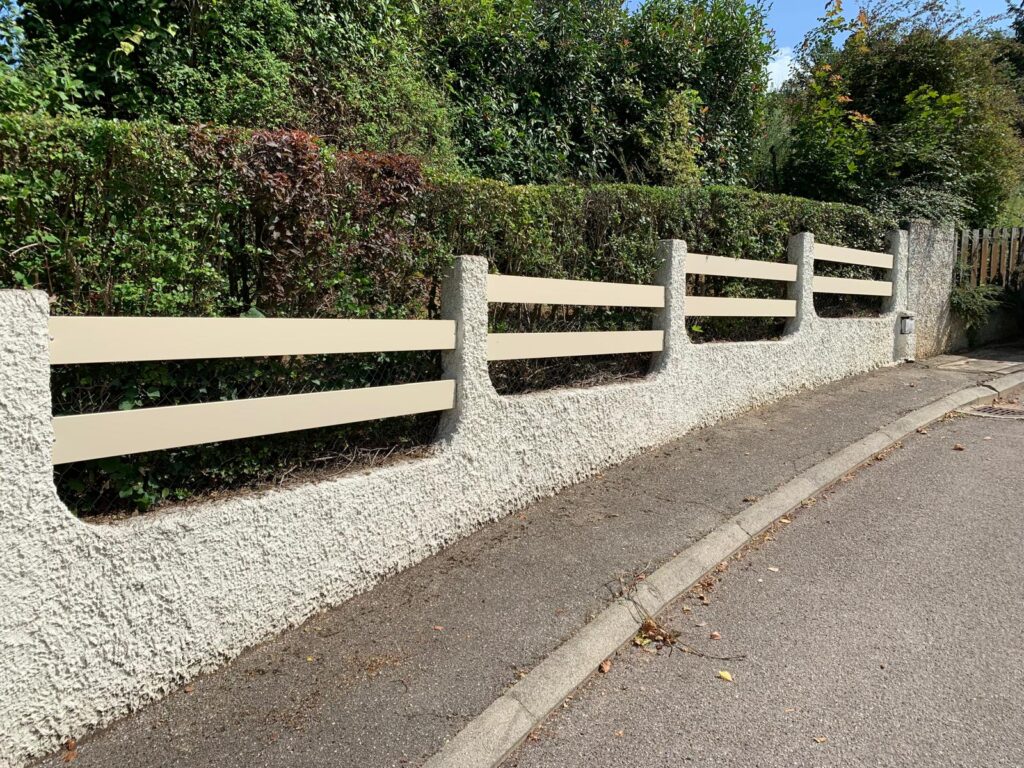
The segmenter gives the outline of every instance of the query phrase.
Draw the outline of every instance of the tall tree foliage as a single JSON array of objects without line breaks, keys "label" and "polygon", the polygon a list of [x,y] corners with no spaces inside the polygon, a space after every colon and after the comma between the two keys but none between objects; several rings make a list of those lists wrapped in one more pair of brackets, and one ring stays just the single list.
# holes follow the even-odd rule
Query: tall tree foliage
[{"label": "tall tree foliage", "polygon": [[456,123],[456,139],[469,163],[485,175],[516,181],[542,181],[557,178],[613,178],[631,181],[686,182],[700,177],[718,181],[737,181],[747,174],[752,141],[760,125],[767,86],[766,67],[772,48],[763,5],[742,0],[649,0],[631,15],[618,0],[438,0],[427,17],[426,41],[437,77],[447,83]]},{"label": "tall tree foliage", "polygon": [[[510,181],[619,180],[659,183],[744,180],[748,174],[752,143],[762,118],[770,42],[761,0],[647,0],[637,12],[627,11],[619,0],[116,0],[24,0],[17,55],[11,50],[0,84],[0,97],[6,110],[63,112],[81,109],[123,119],[161,118],[180,123],[208,122],[267,128],[284,127],[306,129],[344,148],[407,152],[442,159],[456,158],[477,174]],[[16,10],[0,20],[8,26]]]},{"label": "tall tree foliage", "polygon": [[990,225],[1020,186],[1024,152],[1017,130],[1022,112],[1010,69],[1004,63],[1005,41],[989,32],[986,20],[962,12],[958,6],[919,0],[898,0],[871,3],[852,21],[847,21],[840,0],[833,0],[819,26],[805,39],[795,75],[785,89],[793,129],[784,184],[790,191],[822,199],[861,203],[900,216],[923,216],[967,220]]},{"label": "tall tree foliage", "polygon": [[23,50],[30,56],[57,49],[81,87],[77,102],[104,116],[127,119],[162,118],[181,123],[207,122],[258,127],[298,127],[325,136],[346,147],[429,155],[445,151],[448,139],[447,116],[438,92],[427,80],[406,29],[416,21],[410,10],[393,0],[64,0],[26,0],[21,22]]}]

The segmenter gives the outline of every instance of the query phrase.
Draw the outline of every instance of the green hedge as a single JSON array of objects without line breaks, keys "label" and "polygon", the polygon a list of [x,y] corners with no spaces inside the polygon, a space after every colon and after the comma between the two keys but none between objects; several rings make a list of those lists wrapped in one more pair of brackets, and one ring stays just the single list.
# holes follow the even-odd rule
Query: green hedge
[{"label": "green hedge", "polygon": [[[727,188],[653,188],[621,185],[522,187],[464,178],[430,177],[409,157],[343,154],[301,132],[271,132],[0,115],[0,287],[36,287],[49,291],[57,314],[366,317],[429,317],[438,314],[438,282],[455,254],[484,254],[498,271],[513,274],[631,282],[652,281],[657,269],[655,242],[666,237],[685,237],[693,251],[784,261],[788,236],[806,230],[834,244],[875,249],[891,225],[863,209]],[[197,491],[258,484],[316,466],[350,462],[353,451],[419,444],[430,437],[430,419],[362,425],[280,438],[254,458],[255,444],[244,442],[75,465],[60,476],[63,498],[82,513],[121,506],[148,506],[164,498],[185,498]],[[379,355],[338,360],[302,359],[188,364],[59,368],[54,371],[55,406],[61,412],[127,408],[418,380],[437,375],[437,358]],[[622,321],[621,315],[583,319],[598,325]],[[712,284],[710,290],[730,293],[738,284]]]}]

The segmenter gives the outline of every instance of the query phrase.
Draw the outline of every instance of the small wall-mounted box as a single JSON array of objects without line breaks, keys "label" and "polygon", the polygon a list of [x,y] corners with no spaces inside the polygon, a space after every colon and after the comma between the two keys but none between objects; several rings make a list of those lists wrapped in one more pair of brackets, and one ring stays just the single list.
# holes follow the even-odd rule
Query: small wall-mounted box
[{"label": "small wall-mounted box", "polygon": [[901,312],[900,317],[900,334],[905,336],[914,334],[915,330],[915,325],[916,315],[912,312]]}]

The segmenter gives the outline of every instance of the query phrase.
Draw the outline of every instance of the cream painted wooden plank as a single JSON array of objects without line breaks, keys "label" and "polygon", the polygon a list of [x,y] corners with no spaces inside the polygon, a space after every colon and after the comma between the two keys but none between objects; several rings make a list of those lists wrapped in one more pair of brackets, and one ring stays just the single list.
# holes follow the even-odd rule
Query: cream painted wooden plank
[{"label": "cream painted wooden plank", "polygon": [[445,380],[423,383],[317,393],[56,417],[53,422],[56,439],[53,452],[53,463],[57,464],[302,430],[398,416],[445,410],[454,407],[455,381]]},{"label": "cream painted wooden plank", "polygon": [[815,276],[813,280],[813,289],[815,293],[845,294],[888,297],[892,295],[893,288],[891,282]]},{"label": "cream painted wooden plank", "polygon": [[64,364],[192,359],[455,349],[455,321],[441,320],[277,319],[231,318],[73,317],[53,317],[49,320],[51,364]]},{"label": "cream painted wooden plank", "polygon": [[688,296],[685,300],[685,311],[687,316],[698,317],[796,317],[796,301],[790,300],[746,298],[712,297]]},{"label": "cream painted wooden plank", "polygon": [[692,274],[759,279],[793,282],[797,281],[797,265],[700,254],[686,254],[686,272]]},{"label": "cream painted wooden plank", "polygon": [[621,331],[615,332],[524,333],[490,334],[488,338],[488,359],[492,361],[632,353],[662,351],[664,343],[664,331]]},{"label": "cream painted wooden plank", "polygon": [[827,261],[889,269],[893,268],[894,258],[892,254],[881,253],[815,243],[814,250],[814,259],[820,261]]},{"label": "cream painted wooden plank", "polygon": [[564,280],[490,274],[488,278],[487,296],[490,303],[511,303],[593,306],[641,307],[660,308],[665,307],[665,288],[660,286]]}]

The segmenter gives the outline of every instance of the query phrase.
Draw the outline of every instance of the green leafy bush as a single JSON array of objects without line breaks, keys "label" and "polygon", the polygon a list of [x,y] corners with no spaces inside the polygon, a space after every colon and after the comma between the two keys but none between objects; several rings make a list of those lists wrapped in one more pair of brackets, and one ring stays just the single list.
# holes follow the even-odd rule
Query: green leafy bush
[{"label": "green leafy bush", "polygon": [[444,164],[452,161],[447,113],[439,88],[429,82],[411,32],[417,22],[412,4],[390,0],[201,0],[186,3],[151,0],[111,3],[107,0],[26,0],[19,9],[13,0],[0,0],[6,8],[0,43],[8,66],[0,68],[0,108],[4,111],[39,109],[54,114],[67,114],[67,104],[107,117],[133,120],[161,118],[177,123],[211,123],[267,129],[298,128],[326,137],[346,150],[409,153]]},{"label": "green leafy bush", "polygon": [[34,110],[63,115],[83,110],[106,117],[307,130],[348,151],[406,152],[447,168],[461,163],[482,176],[513,182],[598,181],[678,183],[701,179],[731,184],[747,176],[752,145],[762,120],[771,45],[762,3],[743,0],[647,0],[633,12],[617,0],[197,0],[191,2],[82,0],[0,0],[0,111]]},{"label": "green leafy bush", "polygon": [[991,31],[977,15],[966,14],[958,4],[910,0],[887,0],[868,4],[853,21],[848,19],[839,0],[831,1],[819,26],[808,35],[800,52],[796,73],[783,90],[792,134],[772,137],[778,150],[787,156],[782,180],[786,191],[822,199],[852,202],[902,218],[918,217],[973,222],[975,226],[990,226],[1004,206],[1019,191],[1024,167],[1024,148],[1019,129],[1024,119],[1018,84],[1008,63],[1022,60],[1021,42]]},{"label": "green leafy bush", "polygon": [[753,141],[760,127],[767,88],[766,70],[771,49],[763,4],[734,0],[648,0],[630,13],[619,0],[530,0],[526,2],[479,2],[475,0],[434,0],[424,15],[423,43],[435,82],[446,83],[454,125],[454,140],[464,163],[481,176],[512,182],[552,182],[564,180],[674,183],[699,179],[733,183],[746,176]]},{"label": "green leafy bush", "polygon": [[966,281],[954,286],[950,299],[952,310],[962,321],[969,345],[973,347],[977,345],[980,331],[989,321],[996,312],[1004,306],[1007,297],[1005,287],[989,284],[972,285]]},{"label": "green leafy bush", "polygon": [[[432,317],[438,313],[439,282],[455,253],[486,255],[495,270],[509,274],[630,282],[652,282],[658,269],[655,247],[659,238],[684,237],[694,251],[776,261],[785,260],[788,236],[807,229],[828,243],[876,249],[891,223],[862,209],[724,187],[522,186],[450,176],[425,176],[417,160],[408,157],[342,153],[303,132],[174,127],[158,123],[0,115],[0,286],[45,288],[57,314],[357,317]],[[429,439],[436,418],[422,417],[71,465],[58,479],[62,495],[78,512],[140,507],[205,491],[244,487],[348,465],[356,453],[420,445]],[[52,372],[56,413],[72,413],[369,386],[437,378],[440,364],[438,355],[373,355],[318,358],[59,367]],[[737,339],[762,332],[705,322],[700,325],[707,338]],[[588,323],[649,322],[649,317],[597,316],[573,319]],[[751,287],[729,282],[703,286],[724,295]],[[491,320],[511,327],[532,320],[511,314]],[[532,369],[507,374],[511,391]]]}]

